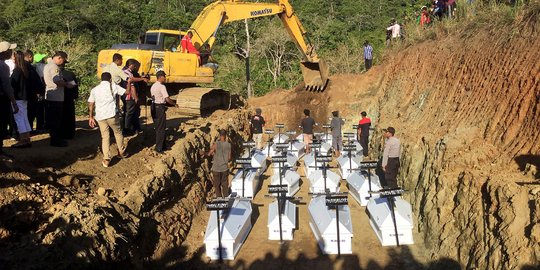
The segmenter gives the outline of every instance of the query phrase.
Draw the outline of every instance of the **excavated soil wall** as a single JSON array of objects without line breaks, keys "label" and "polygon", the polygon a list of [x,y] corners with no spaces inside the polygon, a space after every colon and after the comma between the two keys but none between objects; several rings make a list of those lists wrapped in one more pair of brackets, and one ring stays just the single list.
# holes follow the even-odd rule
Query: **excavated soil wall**
[{"label": "excavated soil wall", "polygon": [[11,168],[0,165],[1,194],[0,201],[0,251],[0,269],[162,269],[185,256],[182,244],[190,228],[194,216],[203,211],[204,204],[212,193],[209,172],[210,160],[199,155],[201,149],[209,150],[211,144],[218,136],[218,129],[226,129],[233,144],[233,155],[238,155],[246,135],[245,123],[248,118],[244,110],[233,110],[226,112],[216,112],[209,118],[192,120],[181,124],[175,132],[182,136],[165,155],[155,157],[147,156],[143,157],[151,168],[151,174],[138,176],[132,180],[112,177],[107,181],[128,181],[128,188],[122,191],[101,188],[94,191],[88,183],[79,183],[79,176],[65,174],[69,169],[61,171],[50,170],[48,180],[41,181],[42,174],[21,168]]},{"label": "excavated soil wall", "polygon": [[423,43],[396,53],[388,62],[380,89],[379,106],[380,124],[395,126],[403,142],[400,179],[406,189],[411,191],[410,197],[418,223],[418,230],[424,234],[424,241],[429,244],[432,257],[445,256],[456,259],[468,269],[518,269],[526,265],[538,265],[540,258],[540,197],[539,186],[540,144],[538,144],[540,123],[540,39],[536,22],[531,20],[509,26],[493,28],[487,27]]},{"label": "excavated soil wall", "polygon": [[350,125],[358,121],[360,111],[367,111],[374,123],[375,130],[371,137],[371,158],[381,157],[383,144],[381,128],[394,125],[402,142],[401,163],[399,182],[408,192],[405,197],[412,204],[416,230],[420,233],[427,248],[426,254],[434,260],[449,258],[456,261],[465,269],[535,269],[540,263],[540,146],[540,49],[539,23],[535,14],[520,15],[515,23],[486,26],[465,25],[463,31],[423,42],[407,48],[395,49],[388,55],[384,65],[375,67],[364,75],[339,75],[333,77],[325,93],[317,97],[298,91],[287,93],[279,91],[249,101],[250,106],[263,108],[271,123],[283,122],[298,125],[302,113],[292,108],[308,106],[317,111],[316,120],[324,123],[332,110],[339,110],[347,120],[346,130],[350,130]]}]

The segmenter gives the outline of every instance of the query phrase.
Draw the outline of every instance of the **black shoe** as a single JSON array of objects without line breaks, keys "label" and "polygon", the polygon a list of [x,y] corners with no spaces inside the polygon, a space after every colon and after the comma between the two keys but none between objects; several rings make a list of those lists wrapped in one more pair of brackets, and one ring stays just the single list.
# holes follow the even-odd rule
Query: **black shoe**
[{"label": "black shoe", "polygon": [[11,162],[13,162],[14,158],[15,157],[11,155],[4,152],[0,150],[0,160]]},{"label": "black shoe", "polygon": [[136,134],[134,131],[125,131],[122,133],[124,137],[128,137],[133,136]]},{"label": "black shoe", "polygon": [[53,142],[51,141],[50,145],[54,147],[67,147],[68,145],[68,143],[64,140],[59,141]]},{"label": "black shoe", "polygon": [[16,144],[11,146],[11,148],[23,149],[24,148],[31,148],[32,146],[32,144],[30,143],[25,143],[21,144]]}]

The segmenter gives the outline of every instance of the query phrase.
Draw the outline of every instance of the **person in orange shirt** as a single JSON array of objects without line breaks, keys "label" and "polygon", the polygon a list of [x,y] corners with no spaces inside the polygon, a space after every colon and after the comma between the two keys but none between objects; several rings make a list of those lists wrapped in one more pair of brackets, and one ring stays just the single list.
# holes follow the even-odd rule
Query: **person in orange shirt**
[{"label": "person in orange shirt", "polygon": [[200,65],[201,61],[200,53],[197,49],[193,44],[192,41],[193,34],[190,30],[182,39],[181,41],[182,53],[189,53],[196,54],[198,58]]},{"label": "person in orange shirt", "polygon": [[426,6],[424,6],[423,5],[422,10],[420,17],[420,24],[421,26],[425,26],[429,25],[431,21],[430,19],[430,15],[428,11]]}]

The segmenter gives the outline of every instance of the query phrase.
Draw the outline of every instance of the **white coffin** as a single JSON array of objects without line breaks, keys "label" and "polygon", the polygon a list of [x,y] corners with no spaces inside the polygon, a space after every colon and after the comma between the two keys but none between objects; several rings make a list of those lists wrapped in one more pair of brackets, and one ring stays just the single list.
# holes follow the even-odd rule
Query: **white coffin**
[{"label": "white coffin", "polygon": [[319,136],[318,137],[321,141],[326,143],[330,144],[331,147],[333,141],[331,133],[326,133],[328,134],[322,134]]},{"label": "white coffin", "polygon": [[296,141],[292,143],[292,150],[294,151],[289,151],[298,158],[300,158],[305,152],[305,147],[304,143],[297,141]]},{"label": "white coffin", "polygon": [[284,134],[276,134],[273,138],[273,143],[284,143],[288,142],[289,138],[288,135]]},{"label": "white coffin", "polygon": [[[314,196],[308,207],[310,215],[310,226],[321,250],[325,254],[338,254],[337,240],[336,215],[335,209],[328,209],[325,200],[325,196]],[[351,242],[353,235],[353,230],[350,212],[350,208],[346,205],[341,205],[339,209],[340,250],[342,254],[352,254],[352,247]]]},{"label": "white coffin", "polygon": [[[310,192],[315,193],[324,193],[325,191],[324,187],[325,187],[324,179],[322,170],[314,170],[308,177],[310,184]],[[339,175],[332,171],[328,169],[327,171],[326,184],[326,188],[330,190],[330,192],[339,192],[339,184],[341,179]]]},{"label": "white coffin", "polygon": [[[252,211],[251,202],[246,200],[236,199],[231,208],[226,215],[222,216],[220,227],[222,242],[222,249],[221,253],[224,260],[233,260],[247,237],[252,227],[251,220],[251,215]],[[212,260],[219,260],[219,251],[218,236],[216,211],[211,211],[205,234],[204,242],[206,247],[206,255]]]},{"label": "white coffin", "polygon": [[304,143],[303,136],[303,134],[299,134],[296,138],[296,140],[302,143]]},{"label": "white coffin", "polygon": [[[283,184],[287,185],[288,189],[287,197],[288,196],[292,196],[298,192],[299,188],[300,180],[300,176],[297,172],[290,169],[286,169],[283,177],[282,178],[282,184]],[[280,184],[280,180],[279,175],[278,173],[274,173],[272,176],[271,181],[271,185],[278,185]]]},{"label": "white coffin", "polygon": [[[293,230],[296,229],[296,205],[285,199],[284,204],[284,211],[281,216],[282,222],[282,226],[281,231],[283,240],[293,240]],[[280,240],[279,216],[278,215],[278,202],[276,201],[269,205],[268,216],[268,229],[269,233],[268,238],[270,240]]]},{"label": "white coffin", "polygon": [[[298,160],[298,157],[293,154],[294,153],[287,152],[286,156],[287,158],[287,162],[281,164],[282,168],[282,170],[294,168],[295,167]],[[273,162],[272,164],[273,174],[275,175],[279,173],[279,166],[280,166],[278,162]]]},{"label": "white coffin", "polygon": [[[308,176],[313,172],[317,170],[320,170],[324,163],[319,160],[317,162],[317,164],[316,164],[315,163],[314,152],[312,152],[303,156],[304,165],[305,175]],[[315,165],[318,167],[316,168],[315,169]]]},{"label": "white coffin", "polygon": [[330,143],[326,142],[322,142],[324,143],[321,143],[321,146],[319,150],[319,155],[329,155],[333,152],[331,152],[332,146],[331,141]]},{"label": "white coffin", "polygon": [[[371,194],[371,197],[369,193],[369,183],[367,175],[367,172],[360,173],[359,171],[349,175],[346,180],[348,185],[349,191],[353,198],[362,206],[366,206],[371,198],[376,198],[380,196],[377,194]],[[378,176],[371,171],[371,191],[379,191],[382,187]]]},{"label": "white coffin", "polygon": [[231,184],[231,188],[232,192],[237,194],[237,196],[242,196],[242,180],[243,182],[242,175],[243,171],[246,170],[245,176],[244,187],[245,189],[243,198],[244,197],[254,198],[253,197],[258,186],[258,181],[259,177],[258,171],[260,170],[253,168],[249,169],[238,169],[234,176]]},{"label": "white coffin", "polygon": [[363,156],[361,155],[351,155],[351,158],[349,158],[348,154],[345,153],[336,159],[338,163],[339,167],[339,171],[341,175],[342,179],[347,179],[350,174],[355,172],[350,170],[351,169],[355,169],[359,168],[360,164],[363,160]]},{"label": "white coffin", "polygon": [[[343,143],[344,147],[346,144],[351,144],[351,143],[356,146],[356,151],[352,152],[353,155],[363,156],[363,148],[359,142],[355,140],[351,141],[353,142],[348,142],[344,141]],[[345,153],[347,152],[343,151],[341,152]]]},{"label": "white coffin", "polygon": [[[251,167],[254,168],[258,168],[258,176],[262,175],[265,171],[267,168],[267,157],[266,152],[257,149],[253,149],[251,155]],[[242,156],[242,158],[248,158],[249,156],[248,150],[247,152],[246,150]]]},{"label": "white coffin", "polygon": [[278,155],[278,151],[276,149],[274,144],[267,144],[262,151],[268,157],[270,157]]},{"label": "white coffin", "polygon": [[[369,215],[371,227],[372,227],[383,246],[389,246],[396,245],[395,230],[388,203],[386,198],[374,198],[369,201],[367,205],[367,210]],[[410,204],[406,201],[399,197],[396,197],[394,210],[396,218],[399,240],[400,245],[413,244],[412,227],[413,229],[412,209]]]}]

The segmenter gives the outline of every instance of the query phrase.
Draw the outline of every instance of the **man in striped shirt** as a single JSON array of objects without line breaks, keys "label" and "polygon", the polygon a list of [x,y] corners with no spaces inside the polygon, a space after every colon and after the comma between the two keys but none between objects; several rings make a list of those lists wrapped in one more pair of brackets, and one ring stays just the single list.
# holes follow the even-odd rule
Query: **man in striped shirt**
[{"label": "man in striped shirt", "polygon": [[373,50],[373,49],[371,45],[370,45],[368,41],[365,41],[364,46],[364,50],[365,68],[367,72],[372,66],[373,54],[372,56]]},{"label": "man in striped shirt", "polygon": [[366,65],[366,71],[368,71],[371,67],[373,64],[373,46],[372,48],[370,43],[366,40],[366,42],[364,42],[364,62]]}]

